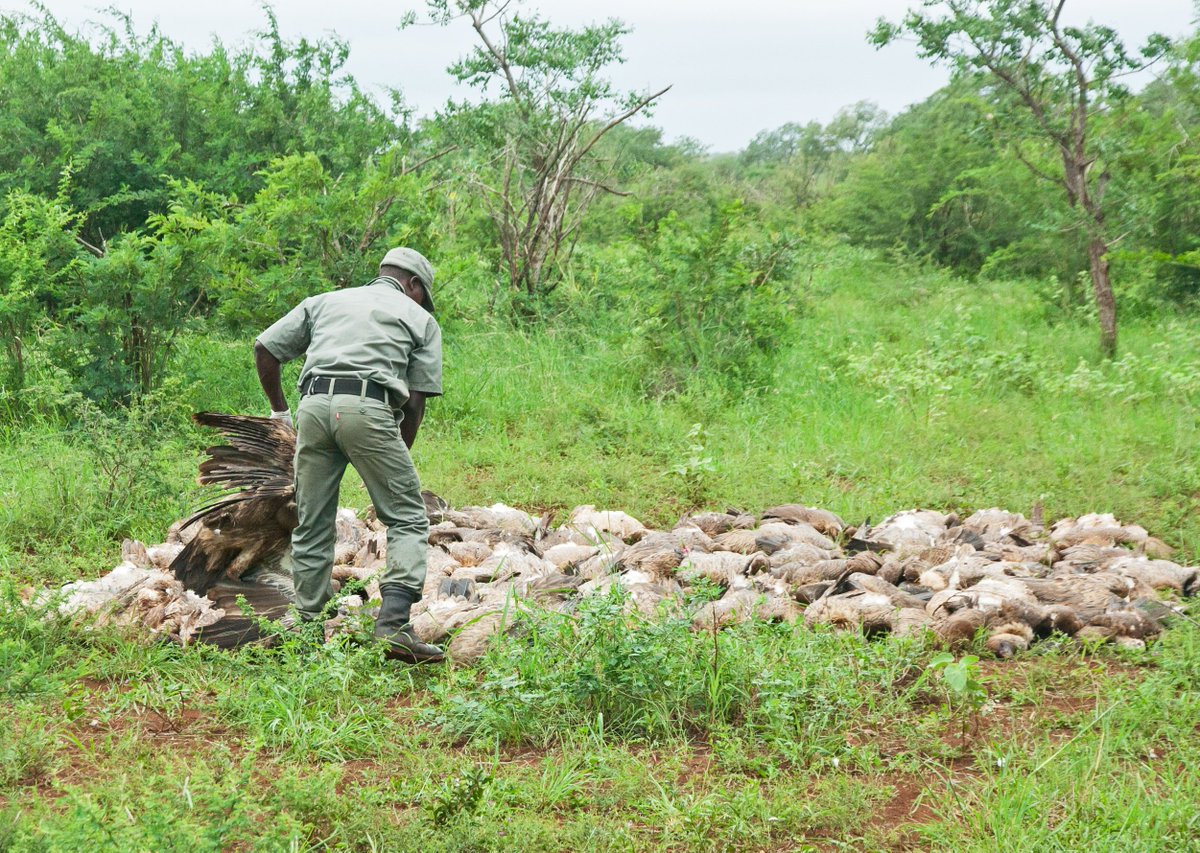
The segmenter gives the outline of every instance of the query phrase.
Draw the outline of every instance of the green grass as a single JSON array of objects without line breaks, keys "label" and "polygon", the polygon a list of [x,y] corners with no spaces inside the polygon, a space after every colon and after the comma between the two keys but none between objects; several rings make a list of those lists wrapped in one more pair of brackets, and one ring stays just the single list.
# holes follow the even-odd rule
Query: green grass
[{"label": "green grass", "polygon": [[386,664],[372,648],[318,647],[298,638],[276,651],[227,653],[135,643],[110,632],[81,632],[18,610],[0,616],[0,726],[2,845],[12,849],[503,849],[887,849],[914,844],[939,849],[1187,849],[1199,820],[1200,630],[1185,621],[1145,653],[1085,655],[1070,647],[985,666],[981,676],[990,700],[973,721],[922,675],[936,650],[920,642],[893,642],[769,625],[747,626],[712,638],[672,624],[621,623],[600,600],[571,629],[536,614],[513,641],[497,644],[474,669],[410,670]]},{"label": "green grass", "polygon": [[[557,511],[588,502],[622,507],[650,523],[670,523],[694,506],[759,508],[797,500],[828,507],[854,522],[915,505],[964,510],[997,505],[1025,512],[1042,500],[1048,516],[1110,510],[1196,555],[1200,550],[1197,402],[1200,398],[1200,321],[1187,316],[1125,323],[1120,363],[1107,366],[1096,359],[1096,333],[1086,317],[1048,318],[1036,285],[1018,282],[963,283],[936,271],[892,268],[857,252],[834,253],[813,278],[789,339],[781,342],[776,378],[770,387],[730,393],[701,369],[687,388],[664,398],[642,393],[648,370],[620,330],[627,327],[619,314],[597,310],[591,325],[560,328],[551,323],[524,330],[448,321],[445,397],[433,403],[414,456],[425,485],[457,504],[499,501]],[[154,402],[149,421],[127,425],[124,445],[107,437],[117,430],[65,430],[48,419],[6,428],[0,447],[0,566],[21,577],[61,577],[111,562],[112,545],[125,535],[153,540],[198,497],[191,485],[198,452],[211,439],[185,423],[192,410],[263,411],[247,340],[189,337],[180,346],[169,394]],[[353,475],[346,482],[343,503],[359,507],[369,500]]]},{"label": "green grass", "polygon": [[[576,620],[534,613],[472,669],[413,670],[383,663],[375,650],[295,639],[276,652],[179,649],[9,611],[0,612],[0,850],[583,850],[857,850],[1194,850],[1200,830],[1200,613],[1192,612],[1146,652],[1085,651],[1067,642],[1045,642],[1012,662],[982,664],[988,699],[976,714],[923,675],[937,650],[921,642],[870,642],[859,637],[765,625],[695,636],[683,623],[622,620],[619,600],[589,600]],[[963,510],[996,505],[1024,511],[1042,500],[1048,516],[1107,510],[1144,525],[1194,559],[1200,554],[1196,407],[1200,386],[1200,321],[1187,316],[1125,323],[1119,363],[1097,363],[1095,332],[1084,317],[1049,318],[1034,285],[1006,281],[971,284],[844,250],[820,260],[769,387],[732,392],[702,370],[673,395],[654,396],[653,367],[637,361],[618,309],[596,304],[572,320],[520,331],[461,320],[447,322],[447,396],[433,404],[415,456],[425,484],[457,504],[502,502],[561,511],[579,502],[622,507],[650,523],[670,523],[691,506],[760,508],[789,500],[827,506],[855,522],[914,505]],[[136,416],[64,427],[60,416],[40,409],[0,430],[0,576],[9,602],[19,587],[99,574],[116,563],[122,536],[154,541],[200,497],[192,484],[199,451],[212,439],[186,423],[192,410],[262,411],[247,340],[184,338],[168,389]],[[348,477],[342,503],[365,506],[361,483]]]}]

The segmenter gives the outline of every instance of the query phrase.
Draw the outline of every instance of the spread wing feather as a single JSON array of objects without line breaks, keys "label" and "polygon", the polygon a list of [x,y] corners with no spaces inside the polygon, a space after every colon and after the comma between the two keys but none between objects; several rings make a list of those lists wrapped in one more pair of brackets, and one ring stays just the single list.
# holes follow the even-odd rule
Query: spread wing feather
[{"label": "spread wing feather", "polygon": [[290,545],[290,532],[296,525],[293,477],[295,434],[288,424],[267,418],[213,413],[194,414],[195,423],[220,430],[230,444],[207,448],[207,458],[200,465],[199,483],[222,487],[229,491],[198,510],[184,522],[184,528],[199,522],[200,528],[172,563],[172,572],[189,589],[202,595],[223,579],[235,580],[248,570],[276,565]]},{"label": "spread wing feather", "polygon": [[220,430],[229,441],[229,445],[209,447],[206,451],[208,458],[200,464],[199,484],[238,490],[223,496],[201,508],[184,522],[185,527],[216,511],[260,497],[279,496],[291,499],[294,495],[293,472],[293,458],[295,450],[295,432],[282,421],[259,417],[203,412],[193,415],[195,423]]}]

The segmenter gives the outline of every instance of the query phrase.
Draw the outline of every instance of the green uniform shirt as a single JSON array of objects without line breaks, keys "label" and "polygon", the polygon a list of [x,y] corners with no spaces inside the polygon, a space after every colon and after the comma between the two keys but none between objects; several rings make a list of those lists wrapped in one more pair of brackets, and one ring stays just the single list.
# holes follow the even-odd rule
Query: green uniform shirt
[{"label": "green uniform shirt", "polygon": [[410,389],[431,396],[441,395],[442,356],[440,328],[435,319],[390,279],[380,278],[364,286],[310,296],[261,334],[257,340],[282,363],[307,354],[299,381],[301,387],[309,376],[352,377],[371,380],[385,386],[393,395],[393,406],[408,400]]}]

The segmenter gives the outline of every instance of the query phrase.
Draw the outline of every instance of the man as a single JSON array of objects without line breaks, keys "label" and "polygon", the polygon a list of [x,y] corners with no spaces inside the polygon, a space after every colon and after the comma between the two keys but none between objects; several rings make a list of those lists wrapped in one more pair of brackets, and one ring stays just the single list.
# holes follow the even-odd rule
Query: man
[{"label": "man", "polygon": [[297,608],[303,620],[316,620],[332,596],[331,580],[339,487],[347,464],[352,464],[365,482],[379,520],[387,526],[387,562],[381,582],[382,604],[374,634],[388,644],[388,656],[413,663],[441,661],[442,649],[418,641],[410,627],[411,606],[421,598],[425,579],[428,524],[418,478],[409,453],[421,425],[427,397],[441,395],[441,331],[433,315],[433,269],[426,258],[411,248],[394,248],[383,257],[379,276],[365,286],[311,296],[260,335],[255,344],[256,369],[275,418],[292,420],[280,380],[280,364],[306,355],[300,378],[295,471],[298,524],[292,534],[292,560]]}]

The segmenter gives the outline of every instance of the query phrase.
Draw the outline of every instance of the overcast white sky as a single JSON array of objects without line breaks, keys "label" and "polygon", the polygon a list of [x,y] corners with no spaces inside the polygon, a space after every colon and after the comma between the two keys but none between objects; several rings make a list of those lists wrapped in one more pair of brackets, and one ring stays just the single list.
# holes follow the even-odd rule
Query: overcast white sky
[{"label": "overcast white sky", "polygon": [[[757,132],[791,121],[828,120],[840,107],[863,99],[875,101],[891,114],[926,97],[946,80],[946,75],[915,58],[911,45],[897,44],[877,52],[864,37],[878,17],[899,18],[916,0],[543,0],[526,0],[524,7],[538,9],[557,24],[577,24],[615,16],[634,29],[624,40],[626,62],[612,77],[626,89],[674,86],[657,107],[652,122],[663,128],[668,139],[689,135],[718,152],[742,148]],[[388,4],[373,0],[275,0],[274,5],[285,38],[336,32],[351,44],[349,69],[369,91],[396,85],[419,115],[432,113],[458,92],[444,68],[470,47],[473,33],[463,21],[446,29],[423,27],[401,31],[396,28],[407,9],[425,10],[420,0]],[[131,12],[140,29],[156,19],[165,33],[193,48],[204,49],[214,34],[226,42],[240,42],[265,21],[258,4],[249,0],[204,0],[200,2],[163,2],[159,0],[114,0],[113,6]],[[1068,0],[1065,17],[1077,21],[1090,19],[1115,27],[1130,47],[1139,45],[1150,31],[1176,36],[1189,31],[1197,14],[1193,0]],[[104,0],[43,0],[52,13],[71,29],[99,16]],[[0,0],[0,10],[25,11],[29,7],[18,0]]]}]

